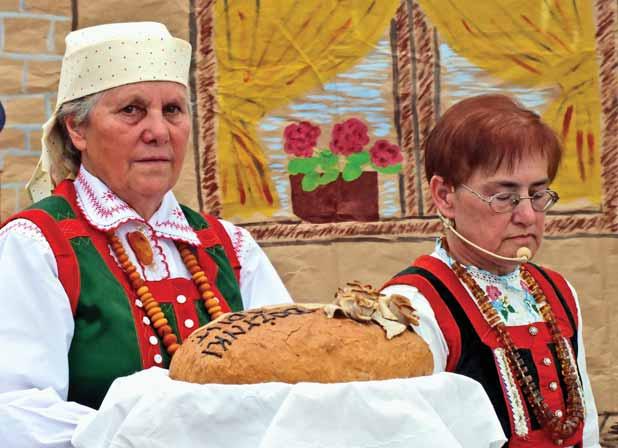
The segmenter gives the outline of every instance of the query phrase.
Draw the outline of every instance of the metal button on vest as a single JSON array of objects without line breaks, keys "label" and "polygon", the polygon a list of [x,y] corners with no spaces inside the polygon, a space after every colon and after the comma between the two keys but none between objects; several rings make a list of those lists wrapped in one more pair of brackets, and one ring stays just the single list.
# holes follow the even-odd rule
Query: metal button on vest
[{"label": "metal button on vest", "polygon": [[186,302],[187,299],[185,295],[179,294],[176,299],[178,303],[182,304]]},{"label": "metal button on vest", "polygon": [[155,336],[150,336],[149,339],[150,344],[153,345],[158,345],[159,342],[157,337]]},{"label": "metal button on vest", "polygon": [[558,384],[554,381],[553,381],[549,383],[549,389],[552,391],[556,391],[558,388]]},{"label": "metal button on vest", "polygon": [[536,336],[538,333],[538,328],[534,326],[530,326],[529,328],[529,332],[532,336]]},{"label": "metal button on vest", "polygon": [[546,366],[550,366],[552,363],[551,359],[547,357],[546,356],[543,360],[543,364]]},{"label": "metal button on vest", "polygon": [[185,327],[188,328],[193,328],[194,324],[194,321],[190,319],[186,319],[184,322]]},{"label": "metal button on vest", "polygon": [[143,319],[143,323],[146,325],[150,325],[150,319],[148,317],[144,316]]},{"label": "metal button on vest", "polygon": [[560,410],[556,410],[554,413],[555,416],[559,418],[561,418],[563,416],[563,412]]},{"label": "metal button on vest", "polygon": [[135,300],[135,304],[138,308],[142,308],[143,306],[143,304],[141,300],[139,299],[137,299]]},{"label": "metal button on vest", "polygon": [[162,356],[160,354],[156,354],[154,357],[154,359],[155,363],[160,364],[162,363]]}]

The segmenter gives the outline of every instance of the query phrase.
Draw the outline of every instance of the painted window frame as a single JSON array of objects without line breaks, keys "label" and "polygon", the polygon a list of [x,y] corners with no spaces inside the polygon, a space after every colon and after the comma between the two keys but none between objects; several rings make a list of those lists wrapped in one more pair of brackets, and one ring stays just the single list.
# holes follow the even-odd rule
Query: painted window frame
[{"label": "painted window frame", "polygon": [[[243,224],[258,241],[277,242],[307,240],[334,240],[351,237],[429,237],[440,233],[441,225],[436,215],[424,177],[423,160],[420,144],[436,122],[440,108],[439,50],[437,33],[414,0],[403,0],[390,25],[394,55],[395,122],[400,146],[407,162],[400,177],[400,189],[402,197],[402,218],[390,218],[374,222],[347,222],[315,224],[300,221],[256,223]],[[596,38],[599,67],[602,109],[602,151],[601,156],[602,202],[600,211],[586,212],[570,211],[549,213],[546,221],[545,236],[610,235],[618,231],[618,103],[618,76],[613,69],[618,63],[614,31],[618,22],[618,5],[614,2],[596,0],[594,5],[597,22]],[[216,101],[216,58],[212,44],[214,0],[196,1],[192,22],[192,42],[194,46],[194,68],[191,72],[193,98],[198,107],[194,123],[195,137],[194,147],[198,186],[198,200],[201,210],[220,216],[222,206],[217,177],[217,158],[215,149]]]}]

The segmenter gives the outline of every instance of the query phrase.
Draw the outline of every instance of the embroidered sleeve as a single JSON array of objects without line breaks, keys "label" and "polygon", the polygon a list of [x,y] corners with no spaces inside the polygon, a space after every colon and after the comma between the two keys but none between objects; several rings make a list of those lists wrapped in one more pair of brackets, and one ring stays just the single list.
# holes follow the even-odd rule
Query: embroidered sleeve
[{"label": "embroidered sleeve", "polygon": [[67,358],[73,334],[74,326],[69,300],[57,276],[57,265],[53,254],[40,229],[30,221],[18,218],[0,229],[0,277],[2,312],[6,318],[0,329],[0,336],[4,358],[10,362],[0,362],[0,439],[3,446],[69,446],[71,435],[82,417],[95,411],[73,402],[67,402],[69,372]]},{"label": "embroidered sleeve", "polygon": [[248,231],[244,229],[239,227],[235,227],[234,230],[233,235],[231,235],[231,240],[233,245],[234,251],[242,267],[243,261],[247,256],[247,247],[246,243],[247,237],[251,238]]},{"label": "embroidered sleeve", "polygon": [[29,240],[36,242],[38,247],[44,252],[52,254],[52,250],[39,227],[29,220],[25,219],[17,219],[8,223],[7,225],[0,229],[0,241],[6,240],[9,236],[16,237],[23,237]]},{"label": "embroidered sleeve", "polygon": [[292,299],[277,272],[264,252],[246,229],[234,225],[226,221],[220,220],[231,239],[237,257],[241,266],[240,283],[241,293],[245,309],[284,303],[291,303]]},{"label": "embroidered sleeve", "polygon": [[256,244],[257,245],[247,230],[224,220],[219,220],[230,238],[235,253],[242,268],[246,263],[251,247],[251,243]]}]

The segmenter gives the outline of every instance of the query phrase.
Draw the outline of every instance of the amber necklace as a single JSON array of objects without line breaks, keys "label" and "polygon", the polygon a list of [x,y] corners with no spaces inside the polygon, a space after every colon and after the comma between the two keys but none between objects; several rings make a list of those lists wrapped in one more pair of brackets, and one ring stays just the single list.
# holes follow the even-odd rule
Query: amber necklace
[{"label": "amber necklace", "polygon": [[[566,413],[561,417],[553,414],[546,403],[539,390],[538,385],[534,382],[498,312],[493,307],[489,298],[474,279],[462,265],[453,259],[452,269],[472,293],[486,321],[491,328],[495,330],[504,349],[515,378],[540,425],[548,432],[556,445],[562,445],[564,439],[571,437],[578,429],[584,418],[584,409],[579,387],[577,371],[571,360],[567,344],[557,324],[552,310],[544,294],[533,277],[524,265],[520,265],[520,274],[536,302],[544,321],[548,324],[553,341],[556,347],[562,373],[567,390]],[[448,247],[443,239],[442,245],[448,252]]]},{"label": "amber necklace", "polygon": [[[179,345],[177,338],[164,315],[159,303],[152,294],[134,265],[130,260],[120,240],[113,231],[108,231],[106,235],[109,243],[122,269],[127,276],[132,287],[139,299],[154,331],[159,335],[169,355],[173,356]],[[220,302],[213,292],[208,278],[200,266],[198,261],[187,243],[176,242],[176,246],[186,267],[192,275],[192,279],[199,291],[207,312],[213,320],[223,314]]]}]

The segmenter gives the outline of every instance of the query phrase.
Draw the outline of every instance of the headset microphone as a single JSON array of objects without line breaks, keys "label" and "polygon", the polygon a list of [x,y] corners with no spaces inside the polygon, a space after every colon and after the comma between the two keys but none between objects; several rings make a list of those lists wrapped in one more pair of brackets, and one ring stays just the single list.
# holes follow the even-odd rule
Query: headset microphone
[{"label": "headset microphone", "polygon": [[466,238],[454,229],[450,219],[445,218],[438,210],[438,215],[444,227],[453,233],[457,237],[469,245],[481,252],[492,257],[505,261],[524,263],[528,261],[532,258],[531,250],[527,247],[520,247],[516,253],[516,257],[506,257],[496,254],[481,247]]}]

